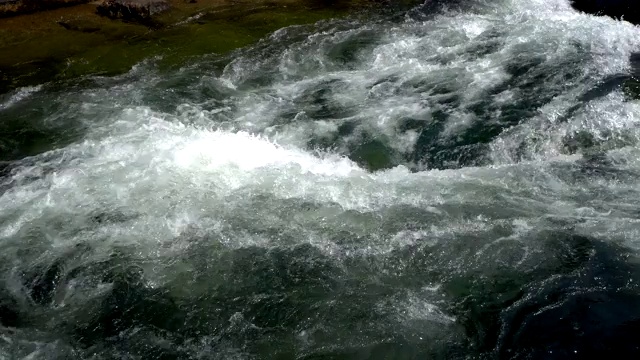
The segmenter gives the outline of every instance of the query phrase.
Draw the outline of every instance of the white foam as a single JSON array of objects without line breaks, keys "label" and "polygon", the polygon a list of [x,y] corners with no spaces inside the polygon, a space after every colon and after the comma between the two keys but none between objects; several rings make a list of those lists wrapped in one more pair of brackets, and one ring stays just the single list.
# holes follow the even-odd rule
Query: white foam
[{"label": "white foam", "polygon": [[36,86],[29,86],[23,87],[14,91],[6,100],[0,103],[0,110],[4,110],[18,103],[23,100],[28,98],[42,89],[42,85],[38,85]]},{"label": "white foam", "polygon": [[[232,132],[203,129],[165,120],[167,116],[155,113],[146,108],[131,108],[124,111],[111,127],[113,135],[99,140],[88,140],[60,151],[61,155],[74,160],[67,163],[60,163],[53,172],[40,175],[36,181],[25,180],[33,170],[31,166],[19,169],[12,176],[17,185],[0,196],[0,219],[15,218],[11,225],[3,229],[3,238],[14,236],[24,226],[39,219],[56,218],[61,212],[81,219],[88,213],[119,212],[123,209],[133,217],[121,225],[105,225],[95,236],[111,238],[114,242],[133,241],[139,244],[142,238],[154,249],[158,243],[171,242],[178,234],[194,225],[218,233],[225,232],[225,218],[241,216],[242,199],[250,199],[261,194],[269,194],[271,201],[294,199],[332,206],[336,203],[342,210],[375,211],[402,204],[432,208],[437,214],[439,205],[453,201],[470,201],[463,189],[473,185],[480,186],[490,177],[500,176],[501,169],[468,169],[464,171],[439,171],[411,174],[403,166],[372,175],[344,157],[328,154],[312,154],[294,147],[280,145],[262,137],[243,132]],[[73,243],[81,239],[60,237],[53,232],[53,241]],[[287,227],[288,219],[275,217],[272,225]],[[518,185],[506,181],[502,186],[508,189]],[[239,236],[233,240],[244,244],[246,237]],[[482,202],[484,195],[478,194],[473,200]],[[399,244],[408,241],[398,238],[393,241]],[[318,219],[310,217],[310,224]]]}]

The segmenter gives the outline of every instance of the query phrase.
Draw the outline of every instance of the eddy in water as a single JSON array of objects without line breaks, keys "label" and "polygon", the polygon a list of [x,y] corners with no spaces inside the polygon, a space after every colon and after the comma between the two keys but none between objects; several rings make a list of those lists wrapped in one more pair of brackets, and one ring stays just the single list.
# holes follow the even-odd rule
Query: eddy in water
[{"label": "eddy in water", "polygon": [[577,12],[567,0],[472,0],[443,4],[427,3],[412,9],[280,29],[255,45],[224,56],[212,55],[195,59],[176,71],[160,71],[150,59],[119,77],[95,77],[16,90],[4,97],[0,109],[3,127],[30,137],[2,136],[0,179],[0,357],[17,359],[560,359],[605,356],[637,357],[640,328],[640,109],[637,80],[640,29],[627,22]]}]

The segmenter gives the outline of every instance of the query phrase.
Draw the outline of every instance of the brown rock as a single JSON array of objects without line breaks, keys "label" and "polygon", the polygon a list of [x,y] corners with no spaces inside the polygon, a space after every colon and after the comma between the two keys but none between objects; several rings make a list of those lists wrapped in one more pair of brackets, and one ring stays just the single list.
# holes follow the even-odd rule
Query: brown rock
[{"label": "brown rock", "polygon": [[148,20],[154,15],[164,11],[169,10],[171,6],[168,0],[105,0],[97,6],[97,13],[101,15],[114,19],[133,20],[135,21]]},{"label": "brown rock", "polygon": [[91,2],[91,0],[0,0],[0,17],[6,17],[49,10]]}]

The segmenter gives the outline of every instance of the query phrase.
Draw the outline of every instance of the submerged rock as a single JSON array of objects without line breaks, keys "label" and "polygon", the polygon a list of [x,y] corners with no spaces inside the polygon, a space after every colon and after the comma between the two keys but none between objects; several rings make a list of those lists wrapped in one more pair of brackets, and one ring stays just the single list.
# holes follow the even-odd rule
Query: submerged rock
[{"label": "submerged rock", "polygon": [[106,16],[113,19],[136,20],[146,20],[152,17],[154,15],[169,10],[171,6],[168,0],[106,0],[97,6],[97,13],[103,16]]},{"label": "submerged rock", "polygon": [[75,20],[71,20],[69,21],[58,21],[57,24],[64,28],[68,30],[81,32],[86,33],[94,33],[100,31],[100,27],[93,23],[89,21]]},{"label": "submerged rock", "polygon": [[599,15],[604,15],[619,19],[625,20],[635,24],[640,24],[640,3],[636,0],[572,0],[572,6],[576,9],[590,14]]}]

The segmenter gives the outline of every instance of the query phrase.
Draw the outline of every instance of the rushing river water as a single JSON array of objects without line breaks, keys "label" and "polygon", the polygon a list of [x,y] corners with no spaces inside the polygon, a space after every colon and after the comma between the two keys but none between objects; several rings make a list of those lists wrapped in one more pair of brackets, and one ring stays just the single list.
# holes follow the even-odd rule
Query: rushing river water
[{"label": "rushing river water", "polygon": [[565,0],[471,0],[419,6],[410,10],[280,29],[253,46],[227,55],[201,57],[175,71],[159,71],[151,58],[119,77],[94,77],[19,89],[1,97],[0,112],[0,359],[430,359],[496,358],[559,359],[639,354],[640,322],[640,106],[634,72],[640,72],[640,28],[624,22],[577,13]]}]

